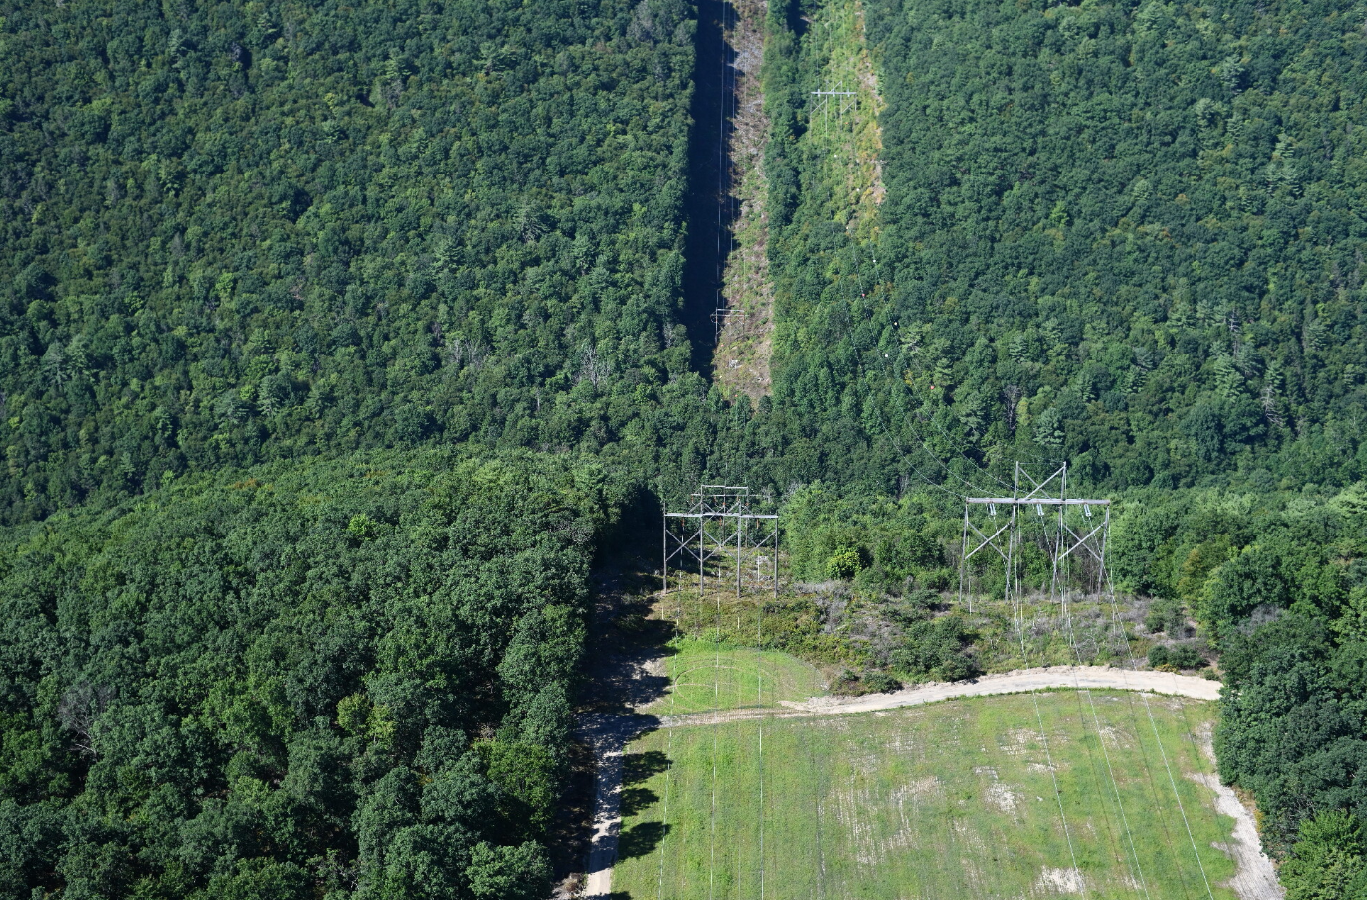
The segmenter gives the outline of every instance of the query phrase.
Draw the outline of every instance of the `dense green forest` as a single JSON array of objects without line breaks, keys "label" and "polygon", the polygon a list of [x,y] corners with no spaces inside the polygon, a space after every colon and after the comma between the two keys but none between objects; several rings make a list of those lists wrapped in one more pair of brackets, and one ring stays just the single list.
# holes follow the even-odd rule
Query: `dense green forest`
[{"label": "dense green forest", "polygon": [[1265,849],[1283,858],[1281,877],[1291,899],[1367,896],[1367,852],[1360,830],[1367,813],[1362,777],[1367,771],[1367,502],[1367,483],[1360,482],[1337,494],[1252,495],[1157,493],[1130,502],[1116,531],[1116,573],[1126,587],[1157,596],[1149,622],[1181,634],[1192,620],[1218,652],[1224,684],[1214,745],[1222,779],[1251,791],[1256,800]]},{"label": "dense green forest", "polygon": [[597,453],[629,461],[674,495],[705,474],[777,490],[823,478],[858,492],[897,492],[899,477],[953,481],[934,460],[1072,459],[1076,477],[1115,488],[1235,479],[1254,488],[1358,477],[1365,366],[1360,267],[1363,221],[1347,200],[1362,193],[1362,36],[1351,15],[1293,5],[1209,17],[1153,5],[1038,8],[873,3],[867,12],[881,67],[886,195],[872,242],[853,240],[806,132],[807,94],[821,74],[821,50],[803,39],[798,5],[771,7],[764,79],[773,130],[767,154],[772,266],[779,298],[774,397],[727,404],[698,368],[700,337],[686,333],[681,282],[694,24],[682,2],[393,7],[26,5],[5,10],[0,35],[3,278],[0,282],[0,389],[5,425],[4,519],[26,521],[90,499],[113,503],[185,472],[369,447],[468,442]]},{"label": "dense green forest", "polygon": [[693,24],[683,0],[509,3],[186,3],[0,4],[0,390],[7,468],[0,494],[5,519],[33,519],[92,496],[137,494],[181,473],[324,452],[431,442],[595,449],[625,438],[616,432],[688,368],[690,349],[678,325]]},{"label": "dense green forest", "polygon": [[[1216,744],[1223,779],[1252,791],[1291,898],[1367,896],[1367,800],[1361,794],[1367,689],[1361,620],[1367,597],[1367,514],[1360,480],[1367,472],[1363,261],[1367,231],[1359,200],[1367,190],[1367,138],[1361,128],[1367,91],[1367,36],[1362,5],[1296,2],[1185,7],[1157,2],[1065,5],[981,0],[876,0],[865,5],[885,110],[880,116],[886,196],[873,231],[861,226],[826,164],[831,139],[812,140],[805,114],[835,52],[801,5],[771,6],[764,87],[773,127],[768,153],[770,256],[777,297],[773,410],[806,432],[786,445],[790,473],[815,458],[825,486],[795,494],[787,509],[795,574],[851,578],[856,591],[915,593],[948,586],[957,496],[1008,492],[1013,459],[1041,474],[1067,459],[1077,486],[1123,497],[1111,558],[1122,589],[1154,597],[1146,626],[1219,653],[1226,686]],[[869,497],[849,483],[865,464],[895,469],[901,480]]]},{"label": "dense green forest", "polygon": [[526,456],[486,462],[435,451],[417,454],[365,453],[299,467],[275,466],[176,486],[105,512],[66,513],[7,535],[0,560],[0,860],[0,895],[87,897],[362,897],[541,898],[549,890],[546,839],[560,800],[588,599],[587,574],[595,544],[611,535],[625,500],[602,471]]},{"label": "dense green forest", "polygon": [[[883,205],[859,227],[808,119],[833,48],[811,32],[812,0],[769,3],[764,64],[768,259],[776,299],[772,397],[727,399],[710,381],[697,301],[683,292],[689,204],[690,139],[697,8],[684,0],[399,1],[392,4],[0,2],[0,484],[0,605],[0,893],[104,897],[362,895],[533,896],[546,885],[548,820],[563,785],[568,721],[582,647],[588,566],[637,483],[671,503],[704,478],[749,485],[783,511],[793,576],[921,599],[950,586],[959,496],[1000,491],[1016,458],[1040,468],[1069,459],[1075,484],[1122,498],[1113,559],[1122,588],[1155,597],[1149,623],[1219,651],[1227,687],[1217,744],[1222,776],[1254,792],[1293,898],[1367,890],[1367,801],[1357,784],[1367,703],[1366,441],[1367,38],[1361,1],[1232,3],[871,0],[863,5],[881,100]],[[906,671],[963,674],[962,634],[935,632],[925,603],[914,617],[935,654],[899,649]]]},{"label": "dense green forest", "polygon": [[1357,454],[1367,408],[1363,251],[1367,226],[1358,200],[1367,191],[1367,40],[1360,5],[985,2],[985,0],[877,0],[868,4],[869,38],[881,63],[883,177],[887,185],[876,237],[858,241],[850,230],[852,210],[822,172],[829,142],[805,140],[808,93],[818,88],[829,47],[805,37],[801,10],[774,8],[765,93],[775,125],[765,169],[770,179],[770,248],[778,301],[773,405],[801,421],[825,449],[863,439],[945,459],[964,453],[993,469],[1013,456],[1073,461],[1075,477],[1111,487],[1179,486],[1236,478],[1256,491],[1363,475],[1367,456]]}]

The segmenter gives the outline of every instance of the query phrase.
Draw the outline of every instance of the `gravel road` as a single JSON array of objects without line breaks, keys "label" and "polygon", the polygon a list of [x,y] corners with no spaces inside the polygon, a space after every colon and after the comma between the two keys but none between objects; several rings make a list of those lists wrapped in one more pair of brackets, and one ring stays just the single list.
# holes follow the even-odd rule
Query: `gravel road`
[{"label": "gravel road", "polygon": [[781,710],[749,709],[660,717],[658,727],[678,727],[768,717],[824,716],[881,711],[952,699],[1064,688],[1134,690],[1212,701],[1218,699],[1220,683],[1202,678],[1155,671],[1137,671],[1107,667],[1085,667],[1060,666],[1021,670],[960,682],[921,685],[890,693],[871,694],[853,698],[815,698],[800,702],[784,702]]}]

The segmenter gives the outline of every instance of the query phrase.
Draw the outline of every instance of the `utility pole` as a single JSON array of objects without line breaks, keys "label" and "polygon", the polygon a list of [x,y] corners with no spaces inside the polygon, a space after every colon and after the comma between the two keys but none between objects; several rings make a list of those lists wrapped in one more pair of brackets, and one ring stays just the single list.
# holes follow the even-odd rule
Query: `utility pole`
[{"label": "utility pole", "polygon": [[733,321],[744,322],[746,318],[746,314],[744,310],[730,308],[725,306],[718,306],[711,317],[714,323],[714,344],[718,343],[721,331]]}]

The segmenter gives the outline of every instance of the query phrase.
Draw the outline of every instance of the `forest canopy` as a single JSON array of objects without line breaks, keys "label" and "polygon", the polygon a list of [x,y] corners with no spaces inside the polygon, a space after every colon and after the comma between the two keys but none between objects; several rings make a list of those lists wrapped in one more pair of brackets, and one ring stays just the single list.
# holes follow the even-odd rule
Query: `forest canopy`
[{"label": "forest canopy", "polygon": [[879,65],[882,202],[873,232],[860,232],[842,186],[830,177],[831,139],[806,130],[810,95],[828,75],[831,47],[802,26],[803,6],[775,7],[766,57],[766,96],[774,130],[766,159],[777,308],[774,404],[827,454],[860,436],[907,476],[911,463],[946,481],[932,458],[955,461],[961,452],[1002,475],[1015,459],[1072,461],[1074,478],[1110,488],[1240,482],[1259,492],[1311,482],[1343,484],[1367,472],[1362,440],[1367,399],[1367,330],[1364,326],[1367,225],[1359,198],[1367,194],[1367,41],[1360,8],[1325,2],[1225,3],[1194,7],[1159,2],[1056,4],[985,0],[876,0],[867,4],[868,39]]},{"label": "forest canopy", "polygon": [[601,471],[528,456],[485,461],[438,452],[357,454],[332,462],[270,467],[166,489],[106,513],[74,512],[5,535],[0,564],[0,819],[0,895],[19,896],[61,890],[66,897],[257,897],[340,891],[359,897],[531,898],[548,890],[546,837],[561,795],[588,600],[587,572],[596,544],[612,531],[625,500]]},{"label": "forest canopy", "polygon": [[687,369],[690,350],[677,326],[693,24],[683,0],[340,3],[160,3],[0,4],[0,406],[7,467],[0,485],[0,518],[33,519],[95,495],[133,495],[178,474],[311,454],[436,442],[595,449],[618,438],[623,412]]},{"label": "forest canopy", "polygon": [[358,449],[463,443],[579,452],[618,460],[678,496],[702,478],[738,479],[779,494],[820,479],[853,493],[898,493],[907,479],[955,482],[980,466],[1008,472],[1011,458],[1072,460],[1074,480],[1111,489],[1233,483],[1261,492],[1315,481],[1341,485],[1367,473],[1361,442],[1367,355],[1362,318],[1363,156],[1364,37],[1354,18],[1325,3],[1191,10],[1160,4],[1063,6],[878,0],[866,9],[880,95],[882,204],[871,229],[857,235],[806,126],[828,49],[801,29],[804,5],[773,4],[765,41],[769,255],[777,298],[773,397],[730,401],[705,376],[705,338],[688,333],[683,287],[694,11],[677,0],[532,4],[415,3],[386,8],[296,4],[19,6],[4,12],[0,162],[0,398],[6,477],[0,484],[0,519],[27,522],[82,502],[114,503],[189,472]]},{"label": "forest canopy", "polygon": [[[1367,220],[1367,36],[1360,7],[1312,0],[1184,6],[1152,0],[1051,5],[1035,0],[871,0],[862,6],[880,96],[879,207],[861,226],[832,175],[830,134],[815,141],[809,92],[823,86],[832,45],[808,27],[813,2],[769,3],[764,64],[766,241],[775,298],[772,396],[728,398],[708,377],[698,298],[684,297],[688,194],[712,189],[688,183],[696,8],[685,0],[399,0],[393,3],[0,3],[0,532],[0,893],[101,897],[296,896],[299,892],[518,898],[544,892],[549,821],[564,783],[569,717],[584,638],[590,559],[641,482],[667,503],[705,480],[747,485],[782,509],[794,577],[848,580],[858,590],[940,592],[952,583],[952,522],[961,494],[1001,491],[1017,458],[1038,469],[1070,461],[1070,484],[1119,498],[1113,561],[1121,586],[1154,598],[1149,625],[1184,635],[1193,622],[1222,654],[1227,687],[1217,742],[1222,774],[1256,793],[1268,843],[1300,877],[1331,857],[1349,880],[1367,878],[1361,769],[1367,624],[1361,479],[1367,476]],[[958,630],[931,634],[907,671],[962,673]]]}]

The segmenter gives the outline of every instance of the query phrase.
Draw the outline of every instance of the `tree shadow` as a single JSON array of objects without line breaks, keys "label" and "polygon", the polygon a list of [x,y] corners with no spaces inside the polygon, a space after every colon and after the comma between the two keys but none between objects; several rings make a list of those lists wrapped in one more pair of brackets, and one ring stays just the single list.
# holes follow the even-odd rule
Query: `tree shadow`
[{"label": "tree shadow", "polygon": [[655,804],[659,799],[659,795],[647,788],[623,788],[620,793],[620,810],[622,817],[633,816]]},{"label": "tree shadow", "polygon": [[716,326],[712,317],[720,304],[723,268],[739,206],[733,191],[729,140],[737,103],[736,52],[727,39],[727,23],[736,21],[736,13],[729,0],[699,0],[695,41],[695,65],[692,107],[693,126],[690,130],[690,189],[686,206],[688,229],[683,284],[684,306],[682,318],[692,344],[694,368],[706,372],[710,367],[710,353],[716,341]]},{"label": "tree shadow", "polygon": [[627,785],[640,783],[666,771],[671,764],[665,752],[657,750],[652,750],[639,753],[629,753],[623,756],[623,771],[622,784]]},{"label": "tree shadow", "polygon": [[618,851],[618,858],[623,859],[641,857],[651,854],[658,846],[670,829],[668,824],[660,822],[642,822],[622,832],[619,838]]}]

